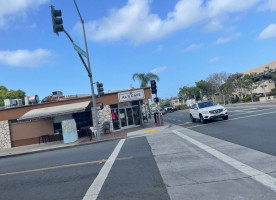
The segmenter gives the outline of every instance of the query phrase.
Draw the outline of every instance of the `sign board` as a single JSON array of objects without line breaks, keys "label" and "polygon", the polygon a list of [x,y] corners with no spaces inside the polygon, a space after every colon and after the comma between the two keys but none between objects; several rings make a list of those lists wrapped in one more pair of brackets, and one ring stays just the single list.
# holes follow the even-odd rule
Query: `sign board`
[{"label": "sign board", "polygon": [[78,140],[78,136],[76,123],[74,119],[71,119],[67,120],[63,120],[62,123],[62,131],[63,135],[64,143],[70,143],[74,142]]},{"label": "sign board", "polygon": [[74,43],[73,42],[74,49],[79,53],[85,57],[87,58],[87,53],[77,45]]},{"label": "sign board", "polygon": [[138,90],[136,90],[124,92],[118,93],[118,98],[119,102],[127,102],[132,101],[141,100],[145,98],[144,90],[142,89]]}]

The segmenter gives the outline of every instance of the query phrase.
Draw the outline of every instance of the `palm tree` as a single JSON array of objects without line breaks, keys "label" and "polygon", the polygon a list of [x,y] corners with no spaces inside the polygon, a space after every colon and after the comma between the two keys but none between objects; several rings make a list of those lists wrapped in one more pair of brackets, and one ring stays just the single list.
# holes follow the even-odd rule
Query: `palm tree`
[{"label": "palm tree", "polygon": [[138,79],[140,82],[140,88],[142,88],[147,87],[147,86],[150,81],[151,80],[155,80],[159,81],[159,76],[153,73],[149,72],[150,73],[134,73],[132,77],[132,78],[135,82],[135,79]]}]

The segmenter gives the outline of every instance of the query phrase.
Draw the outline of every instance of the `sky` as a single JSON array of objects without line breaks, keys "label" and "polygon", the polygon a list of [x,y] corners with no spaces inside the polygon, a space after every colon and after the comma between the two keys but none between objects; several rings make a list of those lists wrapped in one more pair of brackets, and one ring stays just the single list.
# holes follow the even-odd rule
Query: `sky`
[{"label": "sky", "polygon": [[[159,76],[160,80],[157,84],[158,96],[162,98],[176,97],[180,87],[194,85],[196,81],[205,80],[209,74],[223,71],[230,73],[242,72],[267,63],[276,60],[276,0],[114,0],[76,0],[83,19],[85,23],[92,72],[94,82],[98,81],[103,83],[105,91],[125,89],[131,86],[138,88],[140,83],[132,80],[132,74],[153,72]],[[20,89],[26,92],[26,96],[39,95],[40,99],[50,95],[52,91],[63,91],[64,95],[85,94],[91,94],[90,82],[86,70],[67,36],[61,31],[58,37],[53,31],[50,4],[62,11],[63,25],[78,46],[85,50],[83,35],[79,17],[76,9],[73,0],[0,0],[0,84],[14,90]]]}]

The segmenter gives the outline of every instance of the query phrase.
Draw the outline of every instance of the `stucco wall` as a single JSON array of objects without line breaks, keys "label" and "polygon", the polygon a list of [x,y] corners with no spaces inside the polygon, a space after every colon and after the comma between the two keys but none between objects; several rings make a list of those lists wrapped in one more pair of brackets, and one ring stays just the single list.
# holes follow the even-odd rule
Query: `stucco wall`
[{"label": "stucco wall", "polygon": [[41,120],[28,122],[11,124],[10,126],[11,132],[12,145],[13,147],[18,146],[33,144],[39,143],[38,142],[38,138],[39,136],[47,134],[52,135],[54,134],[53,125],[53,120],[51,119],[45,119]]},{"label": "stucco wall", "polygon": [[9,124],[7,120],[5,121],[0,121],[0,149],[12,148],[11,147],[11,142],[10,133]]}]

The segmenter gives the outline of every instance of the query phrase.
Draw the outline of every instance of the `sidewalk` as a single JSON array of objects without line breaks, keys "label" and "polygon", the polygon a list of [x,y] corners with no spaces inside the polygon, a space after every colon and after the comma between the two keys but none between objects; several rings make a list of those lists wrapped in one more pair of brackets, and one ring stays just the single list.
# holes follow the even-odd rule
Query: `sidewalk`
[{"label": "sidewalk", "polygon": [[2,158],[15,156],[34,153],[46,151],[50,151],[54,150],[67,148],[74,147],[82,145],[86,145],[96,143],[113,140],[121,138],[125,138],[128,137],[128,134],[134,132],[135,134],[131,135],[143,134],[145,130],[147,130],[151,129],[157,126],[155,126],[153,118],[149,119],[148,123],[144,123],[144,128],[142,127],[136,127],[123,130],[114,132],[107,134],[101,135],[101,140],[99,141],[98,142],[97,137],[93,137],[91,142],[89,138],[79,138],[76,142],[72,143],[64,144],[63,141],[55,141],[46,143],[36,144],[24,146],[16,147],[8,149],[1,149],[0,152],[0,159]]}]

